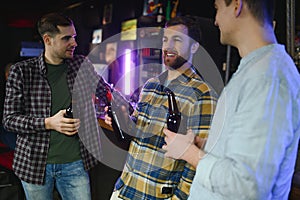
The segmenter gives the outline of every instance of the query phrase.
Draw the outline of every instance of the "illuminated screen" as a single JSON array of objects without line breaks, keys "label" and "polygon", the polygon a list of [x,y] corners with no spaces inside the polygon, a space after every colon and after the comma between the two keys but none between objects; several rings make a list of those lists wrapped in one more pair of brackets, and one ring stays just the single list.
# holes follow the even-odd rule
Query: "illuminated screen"
[{"label": "illuminated screen", "polygon": [[102,29],[96,29],[93,31],[92,40],[92,44],[98,44],[102,42]]}]

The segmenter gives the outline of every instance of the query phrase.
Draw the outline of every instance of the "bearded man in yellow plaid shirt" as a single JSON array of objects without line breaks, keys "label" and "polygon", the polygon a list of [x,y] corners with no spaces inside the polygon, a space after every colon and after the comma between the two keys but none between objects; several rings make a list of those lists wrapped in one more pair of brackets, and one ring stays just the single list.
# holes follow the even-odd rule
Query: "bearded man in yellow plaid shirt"
[{"label": "bearded man in yellow plaid shirt", "polygon": [[[168,101],[167,92],[171,90],[175,94],[178,107],[181,114],[181,120],[180,127],[178,132],[186,132],[189,128],[195,135],[207,136],[211,121],[215,108],[217,100],[217,93],[205,82],[192,64],[193,56],[199,48],[201,39],[201,33],[197,18],[189,16],[182,16],[173,18],[166,23],[162,43],[163,61],[167,70],[163,72],[157,77],[148,80],[143,87],[136,108],[131,117],[135,118],[134,131],[132,128],[130,134],[135,134],[130,144],[128,155],[122,174],[115,184],[115,190],[112,195],[111,199],[128,199],[132,200],[149,199],[187,199],[192,181],[195,174],[195,169],[185,161],[166,158],[162,147],[164,144],[164,135],[163,130],[166,126],[166,122],[168,109]],[[106,123],[111,124],[111,119],[106,114],[105,119]]]}]

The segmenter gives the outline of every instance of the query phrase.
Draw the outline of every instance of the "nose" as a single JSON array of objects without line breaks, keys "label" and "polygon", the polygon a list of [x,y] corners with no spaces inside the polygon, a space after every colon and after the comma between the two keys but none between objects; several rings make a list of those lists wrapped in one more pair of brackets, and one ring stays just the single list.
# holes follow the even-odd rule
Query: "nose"
[{"label": "nose", "polygon": [[162,49],[165,50],[170,50],[174,48],[174,43],[173,45],[172,41],[168,40],[170,41],[167,41],[163,42]]},{"label": "nose", "polygon": [[75,38],[71,38],[71,44],[73,47],[77,47],[78,44],[77,43]]},{"label": "nose", "polygon": [[214,25],[218,27],[219,27],[218,22],[218,16],[219,18],[218,13],[216,13],[214,19]]},{"label": "nose", "polygon": [[214,25],[217,26],[218,26],[218,24],[215,18]]}]

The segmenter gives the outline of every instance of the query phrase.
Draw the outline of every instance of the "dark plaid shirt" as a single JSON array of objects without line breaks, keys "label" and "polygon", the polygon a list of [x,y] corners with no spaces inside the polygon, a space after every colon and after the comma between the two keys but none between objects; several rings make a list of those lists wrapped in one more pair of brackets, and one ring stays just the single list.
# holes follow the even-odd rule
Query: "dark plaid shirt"
[{"label": "dark plaid shirt", "polygon": [[[13,165],[14,171],[21,180],[34,184],[43,184],[50,137],[50,131],[45,129],[45,118],[51,117],[51,91],[46,76],[46,66],[42,55],[38,57],[19,62],[12,66],[6,87],[6,97],[4,107],[3,123],[7,129],[18,133],[17,143]],[[104,86],[108,84],[96,73],[92,64],[83,56],[75,55],[73,59],[68,59],[65,61],[68,66],[67,81],[69,89],[72,93],[72,98],[75,99],[74,112],[76,118],[80,118],[81,124],[79,131],[81,154],[86,171],[94,166],[101,157],[101,148],[99,136],[99,128],[95,113],[94,106],[91,99],[93,94],[97,92],[97,96],[105,96],[106,91]]]}]

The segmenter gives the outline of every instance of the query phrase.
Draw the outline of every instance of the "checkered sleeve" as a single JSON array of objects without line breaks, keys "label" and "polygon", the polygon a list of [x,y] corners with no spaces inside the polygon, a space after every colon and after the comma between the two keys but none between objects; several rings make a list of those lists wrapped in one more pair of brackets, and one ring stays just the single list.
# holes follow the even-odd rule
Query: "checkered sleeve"
[{"label": "checkered sleeve", "polygon": [[[204,93],[198,101],[196,101],[194,107],[191,108],[188,123],[188,129],[192,129],[194,133],[200,136],[201,137],[207,137],[211,122],[216,105],[217,100],[216,96],[209,91],[208,91]],[[173,199],[187,199],[195,172],[195,168],[194,168],[188,163],[186,163],[184,167],[180,181],[176,189],[172,198]]]},{"label": "checkered sleeve", "polygon": [[[24,80],[26,75],[28,77],[29,70],[29,66],[13,65],[11,69],[10,75],[7,81],[6,90],[6,96],[5,100],[4,107],[3,123],[7,130],[16,132],[21,133],[35,133],[41,131],[45,131],[44,116],[48,114],[46,109],[50,103],[48,96],[42,94],[37,90],[30,90],[30,95],[35,97],[36,101],[39,101],[36,104],[32,103],[29,106],[35,106],[35,114],[29,114],[25,106],[25,100],[24,93],[29,91],[24,82],[29,80]],[[49,91],[47,87],[41,79],[33,77],[31,83],[33,87],[39,87],[43,91]],[[26,102],[27,107],[29,103]],[[21,68],[25,68],[25,70]]]}]

